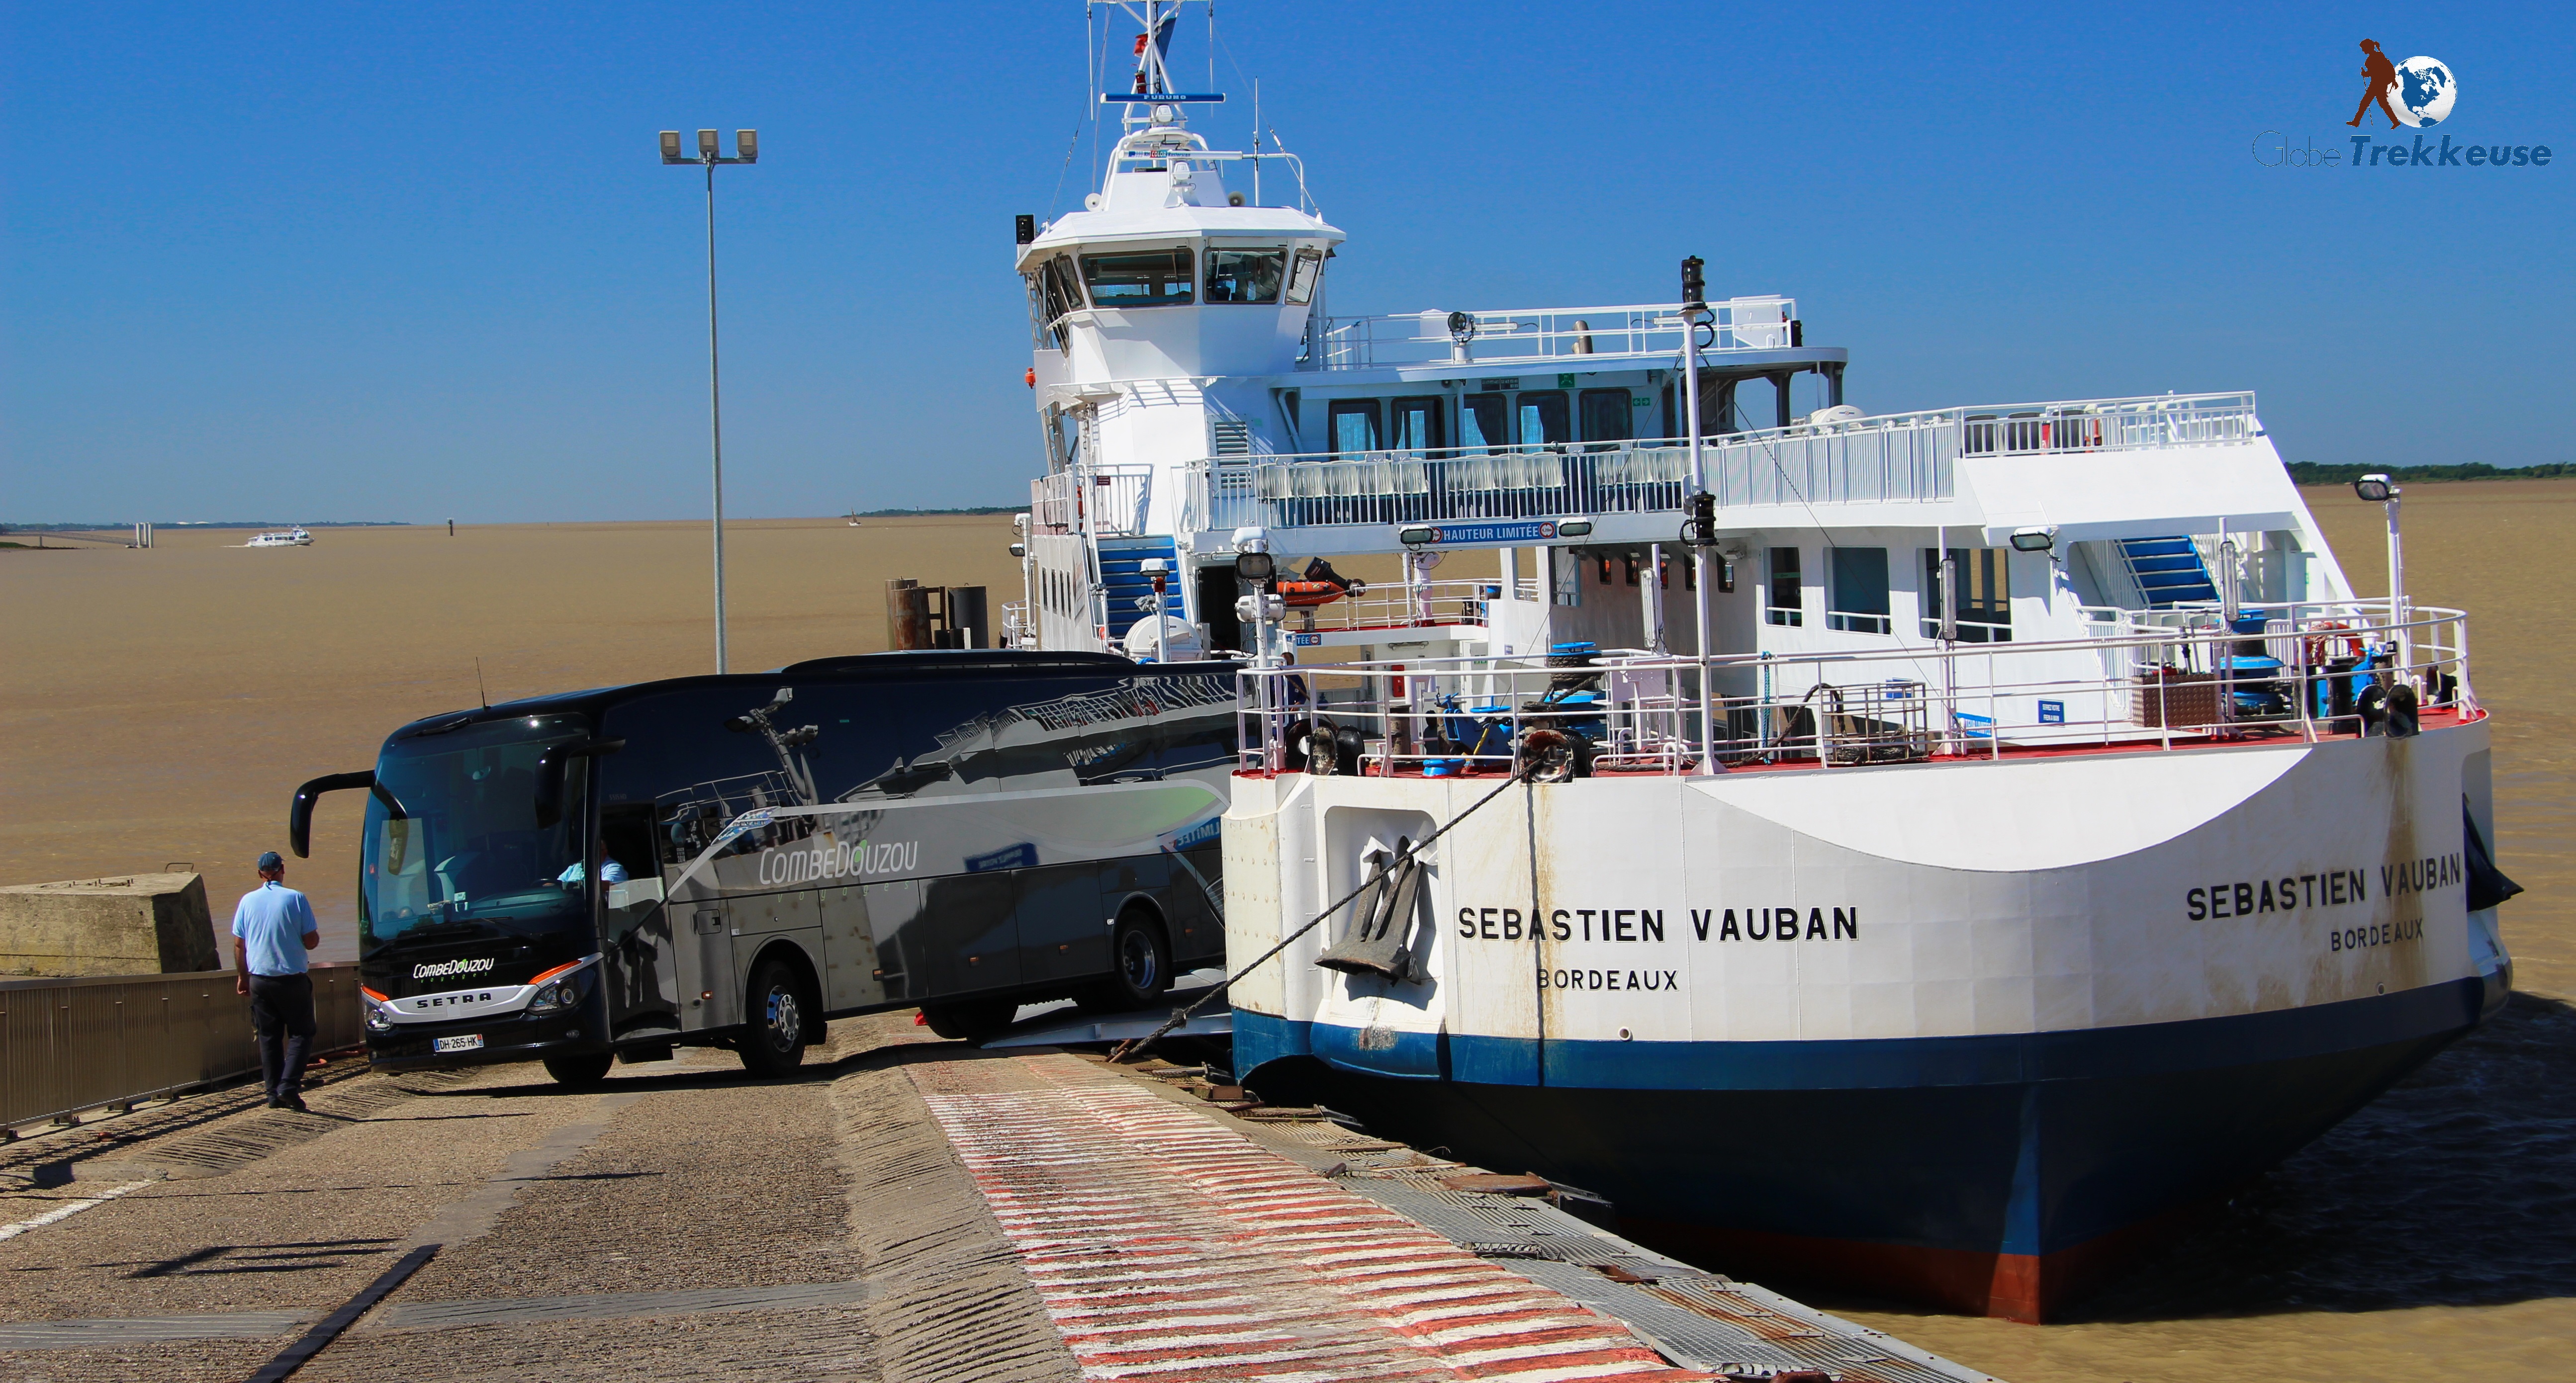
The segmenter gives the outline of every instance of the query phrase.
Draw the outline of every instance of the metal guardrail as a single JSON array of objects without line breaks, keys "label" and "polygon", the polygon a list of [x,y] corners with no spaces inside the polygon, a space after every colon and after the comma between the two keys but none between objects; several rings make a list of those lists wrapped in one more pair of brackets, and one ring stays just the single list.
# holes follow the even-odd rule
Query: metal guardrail
[{"label": "metal guardrail", "polygon": [[[2252,393],[2230,393],[1937,410],[1815,423],[1703,439],[1703,476],[1721,508],[1934,502],[1954,497],[1959,458],[2006,455],[2072,455],[2241,443],[2261,434]],[[1452,449],[1200,459],[1190,467],[1183,525],[1189,529],[1431,523],[1682,512],[1688,488],[1687,440],[1655,439],[1507,449],[1471,454]]]},{"label": "metal guardrail", "polygon": [[[140,1100],[257,1073],[261,1067],[247,998],[237,995],[231,970],[158,975],[0,980],[0,1129],[46,1119],[62,1121],[83,1110]],[[341,964],[312,966],[317,1026],[312,1050],[317,1054],[354,1047],[364,1040],[357,966]]]},{"label": "metal guardrail", "polygon": [[[1681,304],[1645,304],[1568,308],[1470,311],[1458,315],[1444,310],[1329,319],[1323,324],[1321,369],[1340,369],[1455,361],[1504,367],[1532,361],[1554,361],[1596,355],[1679,355],[1685,338]],[[1796,305],[1793,299],[1761,295],[1708,303],[1714,336],[1702,345],[1702,355],[1791,348]],[[1474,324],[1463,345],[1450,325],[1454,315]]]},{"label": "metal guardrail", "polygon": [[2470,718],[2482,713],[2470,681],[2465,614],[2412,605],[2393,621],[2385,601],[2265,605],[2260,628],[2220,628],[2217,609],[2149,613],[2174,624],[2122,623],[2104,637],[2029,643],[1916,644],[1901,638],[1885,649],[1714,656],[1705,660],[1614,649],[1572,658],[1480,657],[1315,665],[1239,672],[1240,772],[1270,775],[1329,760],[1374,777],[1508,772],[1538,731],[1554,731],[1588,770],[1690,773],[1712,753],[1719,765],[1854,764],[2106,748],[2182,750],[2257,736],[2317,739],[2364,732],[2403,685],[2426,716]]},{"label": "metal guardrail", "polygon": [[1153,468],[1138,463],[1081,467],[1032,479],[1032,530],[1068,534],[1087,530],[1096,536],[1116,537],[1141,535],[1149,531],[1147,524]]}]

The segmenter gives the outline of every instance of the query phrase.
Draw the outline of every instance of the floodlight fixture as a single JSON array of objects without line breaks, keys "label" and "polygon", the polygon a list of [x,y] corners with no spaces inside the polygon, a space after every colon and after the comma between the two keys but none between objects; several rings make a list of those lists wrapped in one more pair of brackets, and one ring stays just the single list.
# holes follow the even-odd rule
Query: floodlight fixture
[{"label": "floodlight fixture", "polygon": [[699,155],[701,159],[713,159],[719,157],[719,131],[712,129],[701,129],[696,132]]},{"label": "floodlight fixture", "polygon": [[1571,518],[1559,521],[1556,526],[1558,536],[1566,538],[1579,538],[1591,535],[1595,526],[1592,520],[1584,518]]},{"label": "floodlight fixture", "polygon": [[1409,548],[1417,548],[1438,541],[1438,529],[1428,526],[1408,526],[1400,530],[1398,535],[1399,541]]},{"label": "floodlight fixture", "polygon": [[2013,550],[2026,553],[2045,553],[2053,550],[2056,537],[2056,529],[2052,527],[2023,527],[2015,530],[2010,536],[2009,542]]},{"label": "floodlight fixture", "polygon": [[1276,561],[1267,551],[1248,551],[1238,554],[1235,560],[1235,572],[1240,579],[1257,583],[1270,581],[1276,574]]},{"label": "floodlight fixture", "polygon": [[735,133],[737,154],[739,161],[745,163],[756,163],[758,156],[758,138],[756,130],[748,129],[739,129]]},{"label": "floodlight fixture", "polygon": [[2376,503],[2385,502],[2400,492],[2386,473],[2372,473],[2363,475],[2353,483],[2355,494],[2363,501]]},{"label": "floodlight fixture", "polygon": [[676,130],[664,130],[659,133],[660,155],[666,164],[680,163],[686,161],[683,153],[680,133]]}]

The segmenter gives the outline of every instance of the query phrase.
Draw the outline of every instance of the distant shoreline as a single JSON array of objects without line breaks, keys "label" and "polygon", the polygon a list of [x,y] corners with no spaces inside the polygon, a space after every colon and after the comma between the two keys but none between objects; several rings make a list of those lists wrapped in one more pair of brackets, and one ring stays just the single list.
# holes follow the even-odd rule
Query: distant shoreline
[{"label": "distant shoreline", "polygon": [[2552,479],[2576,478],[2576,463],[2546,463],[2522,467],[2498,467],[2485,463],[2420,466],[2382,466],[2284,462],[2295,484],[2306,486],[2348,485],[2366,475],[2383,474],[2398,482],[2419,482]]}]

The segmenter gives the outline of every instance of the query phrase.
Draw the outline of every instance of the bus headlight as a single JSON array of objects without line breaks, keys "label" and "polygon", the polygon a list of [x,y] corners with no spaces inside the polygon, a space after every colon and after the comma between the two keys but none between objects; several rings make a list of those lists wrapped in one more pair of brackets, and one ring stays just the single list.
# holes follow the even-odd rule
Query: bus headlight
[{"label": "bus headlight", "polygon": [[576,981],[567,978],[539,989],[528,1007],[533,1012],[550,1012],[570,1009],[579,1006],[582,993]]},{"label": "bus headlight", "polygon": [[361,997],[365,1025],[370,1031],[379,1032],[389,1031],[394,1025],[394,1011],[389,1004],[378,1000],[373,995],[362,992]]}]

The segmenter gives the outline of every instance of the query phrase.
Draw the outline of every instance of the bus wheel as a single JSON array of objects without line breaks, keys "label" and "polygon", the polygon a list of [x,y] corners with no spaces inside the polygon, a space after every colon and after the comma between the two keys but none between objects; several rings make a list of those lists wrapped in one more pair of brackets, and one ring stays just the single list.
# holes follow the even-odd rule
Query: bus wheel
[{"label": "bus wheel", "polygon": [[805,1011],[802,988],[794,971],[784,961],[773,959],[763,963],[755,974],[749,995],[748,1022],[737,1049],[744,1066],[756,1076],[783,1075],[801,1065],[809,1038],[810,1017]]},{"label": "bus wheel", "polygon": [[1113,973],[1099,988],[1100,997],[1114,1004],[1117,1009],[1130,1009],[1152,1005],[1172,986],[1170,953],[1160,925],[1149,913],[1132,909],[1119,918],[1112,940]]},{"label": "bus wheel", "polygon": [[551,1077],[559,1083],[575,1088],[593,1085],[605,1079],[614,1062],[614,1053],[597,1053],[550,1056],[543,1058],[543,1065]]},{"label": "bus wheel", "polygon": [[976,1041],[999,1033],[1013,1022],[1019,1004],[1011,999],[973,999],[940,1004],[924,1004],[921,1010],[926,1024],[934,1034],[946,1039]]}]

